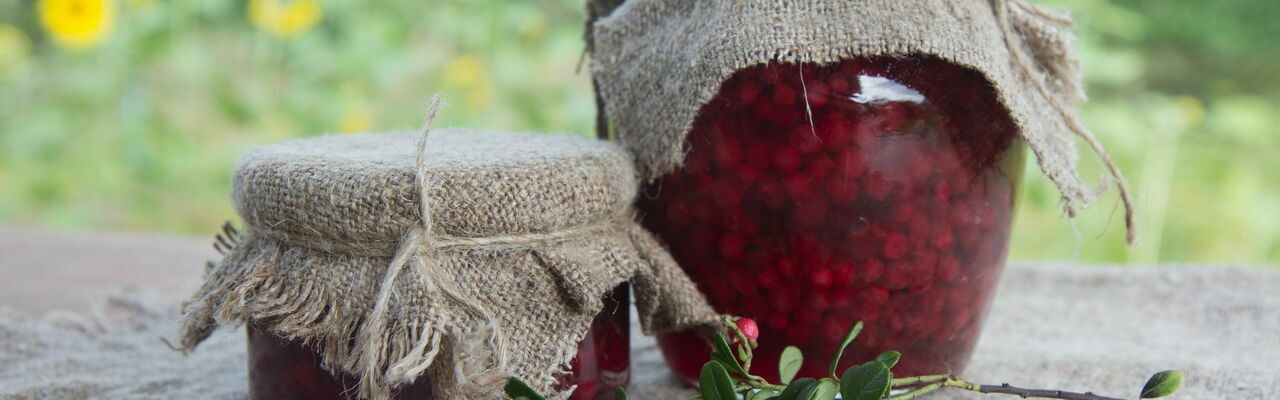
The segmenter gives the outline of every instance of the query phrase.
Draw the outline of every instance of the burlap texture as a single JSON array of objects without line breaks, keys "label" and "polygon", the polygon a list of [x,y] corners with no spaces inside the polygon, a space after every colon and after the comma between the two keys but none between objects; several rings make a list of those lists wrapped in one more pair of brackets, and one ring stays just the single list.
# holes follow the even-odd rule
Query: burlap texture
[{"label": "burlap texture", "polygon": [[[275,334],[315,346],[327,368],[361,377],[359,392],[363,397],[387,397],[388,389],[425,376],[443,398],[479,398],[492,396],[508,376],[516,375],[544,393],[552,393],[556,374],[565,370],[608,291],[626,280],[633,284],[639,314],[648,333],[716,323],[718,317],[662,247],[635,223],[630,205],[638,183],[628,154],[611,142],[559,135],[442,130],[432,133],[415,161],[414,134],[373,134],[311,138],[258,148],[243,159],[234,176],[234,203],[247,224],[245,233],[220,239],[229,249],[222,261],[213,263],[202,287],[185,306],[180,348],[190,351],[220,326],[252,323]],[[421,190],[428,194],[430,210],[420,208]]]},{"label": "burlap texture", "polygon": [[[1087,190],[1076,172],[1078,157],[1073,140],[1078,136],[1092,148],[1109,168],[1128,210],[1132,203],[1121,175],[1099,142],[1077,120],[1070,103],[1084,98],[1078,62],[1070,46],[1072,37],[1063,27],[1071,23],[1071,19],[1028,4],[1023,0],[784,0],[628,0],[620,4],[615,0],[591,1],[587,37],[593,55],[591,68],[596,86],[619,140],[637,156],[642,177],[654,179],[680,166],[685,152],[684,141],[701,107],[715,96],[722,82],[743,68],[773,62],[831,63],[860,56],[932,55],[983,73],[992,84],[1037,158],[1042,171],[1056,184],[1068,215],[1086,206],[1099,190]],[[1125,218],[1132,238],[1134,225],[1131,211]]]}]

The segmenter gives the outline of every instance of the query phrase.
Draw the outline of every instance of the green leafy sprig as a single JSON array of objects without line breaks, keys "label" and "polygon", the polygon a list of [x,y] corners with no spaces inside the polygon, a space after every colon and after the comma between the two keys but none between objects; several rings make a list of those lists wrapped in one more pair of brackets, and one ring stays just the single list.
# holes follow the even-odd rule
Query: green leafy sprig
[{"label": "green leafy sprig", "polygon": [[[1005,384],[994,385],[973,383],[949,374],[893,378],[892,369],[902,357],[898,351],[885,351],[874,359],[849,368],[837,375],[837,366],[846,347],[856,339],[863,326],[862,322],[855,324],[842,341],[829,365],[829,376],[816,379],[808,377],[795,379],[804,359],[801,351],[793,346],[786,347],[781,354],[778,367],[780,383],[772,383],[761,377],[749,373],[755,340],[744,335],[733,320],[725,319],[725,326],[735,339],[732,346],[722,333],[716,332],[712,338],[711,360],[704,364],[699,379],[701,396],[694,400],[834,400],[838,394],[844,400],[911,400],[942,388],[951,388],[983,393],[1016,395],[1025,398],[1040,398],[1070,400],[1124,400],[1119,398],[1101,396],[1088,392],[1082,393],[1054,390],[1020,388]],[[1142,399],[1160,398],[1171,395],[1180,387],[1183,376],[1182,371],[1168,370],[1154,374],[1146,383],[1138,396]],[[545,400],[514,376],[504,389],[513,400]],[[627,400],[626,391],[618,387],[615,392],[615,400]]]}]

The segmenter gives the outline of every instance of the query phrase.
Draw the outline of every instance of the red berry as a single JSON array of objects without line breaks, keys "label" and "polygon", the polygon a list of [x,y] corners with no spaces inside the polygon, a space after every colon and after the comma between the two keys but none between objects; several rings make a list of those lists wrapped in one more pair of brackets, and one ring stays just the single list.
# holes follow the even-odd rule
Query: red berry
[{"label": "red berry", "polygon": [[952,193],[950,183],[943,181],[935,184],[934,189],[935,199],[939,202],[943,203],[947,203],[950,201]]},{"label": "red berry", "polygon": [[813,328],[809,324],[796,323],[791,326],[791,328],[784,332],[787,342],[794,343],[807,343],[811,337]]},{"label": "red berry", "polygon": [[758,339],[759,335],[759,327],[753,319],[749,318],[739,318],[736,322],[738,328],[743,334],[743,335],[749,339]]},{"label": "red berry", "polygon": [[826,104],[830,93],[828,86],[820,80],[806,79],[804,88],[806,93],[806,98],[808,102],[808,106],[811,108],[821,107]]},{"label": "red berry", "polygon": [[835,343],[842,340],[851,325],[846,321],[841,318],[828,318],[823,321],[821,334],[824,341]]},{"label": "red berry", "polygon": [[757,279],[761,288],[770,289],[777,287],[779,283],[779,278],[777,270],[773,269],[767,269],[762,271],[758,274]]},{"label": "red berry", "polygon": [[795,276],[797,272],[797,268],[795,262],[787,258],[783,258],[776,262],[776,269],[781,276],[789,278]]},{"label": "red berry", "polygon": [[795,103],[797,95],[796,90],[784,84],[781,84],[774,86],[773,97],[773,103],[782,106],[791,105]]},{"label": "red berry", "polygon": [[771,329],[778,331],[782,331],[789,325],[789,321],[785,314],[779,314],[773,314],[768,317],[766,322]]},{"label": "red berry", "polygon": [[686,158],[684,167],[687,172],[695,176],[700,176],[709,172],[710,170],[711,161],[707,152],[691,152]]},{"label": "red berry", "polygon": [[788,142],[793,148],[802,153],[811,153],[822,149],[823,143],[821,139],[812,125],[806,123],[797,125],[789,132]]},{"label": "red berry", "polygon": [[810,198],[813,187],[811,183],[811,179],[807,174],[799,173],[794,173],[785,176],[783,183],[787,193],[788,197],[795,201]]},{"label": "red berry", "polygon": [[872,171],[865,182],[865,189],[868,195],[876,200],[883,200],[887,199],[889,194],[892,189],[892,183],[881,171]]},{"label": "red berry", "polygon": [[667,220],[682,225],[687,225],[690,217],[690,211],[687,203],[681,202],[673,202],[666,210]]},{"label": "red berry", "polygon": [[747,81],[745,82],[737,82],[736,88],[734,91],[737,103],[741,105],[748,105],[754,102],[760,93],[760,86],[753,82]]},{"label": "red berry", "polygon": [[848,121],[842,113],[836,112],[832,112],[824,115],[820,118],[816,127],[817,134],[826,149],[832,151],[839,151],[848,147],[851,143],[852,139],[852,135]]},{"label": "red berry", "polygon": [[726,234],[720,238],[718,248],[721,256],[728,260],[738,260],[743,257],[745,249],[745,242],[743,238],[735,234]]},{"label": "red berry", "polygon": [[787,196],[785,188],[782,183],[771,180],[764,180],[759,183],[759,192],[761,202],[769,208],[774,210],[781,208],[786,204]]},{"label": "red berry", "polygon": [[872,258],[863,262],[859,267],[858,273],[859,275],[860,281],[867,283],[873,282],[878,279],[884,270],[884,266],[883,262],[876,258]]},{"label": "red berry", "polygon": [[854,265],[849,261],[841,259],[833,263],[833,264],[830,270],[832,276],[831,285],[838,290],[846,290],[841,286],[843,286],[856,281],[856,271]]},{"label": "red berry", "polygon": [[734,166],[741,160],[742,150],[742,146],[735,140],[731,137],[722,139],[715,147],[714,156],[717,165],[723,168],[730,168]]},{"label": "red berry", "polygon": [[721,207],[736,207],[741,199],[740,191],[733,182],[725,180],[713,182],[710,188],[710,193],[717,205]]},{"label": "red berry", "polygon": [[858,301],[869,306],[879,307],[887,303],[889,299],[889,294],[888,290],[882,287],[867,287],[858,291]]},{"label": "red berry", "polygon": [[941,251],[947,251],[951,249],[954,244],[952,231],[946,227],[940,227],[931,240],[931,244],[937,249]]},{"label": "red berry", "polygon": [[833,172],[835,165],[831,158],[825,155],[819,155],[806,162],[803,169],[805,174],[812,180],[823,180],[829,176],[829,174]]},{"label": "red berry", "polygon": [[825,199],[819,194],[811,193],[807,193],[795,199],[796,207],[794,211],[794,224],[798,229],[805,230],[811,230],[822,224],[826,219],[828,215],[828,204]]},{"label": "red berry", "polygon": [[806,295],[805,305],[807,309],[820,312],[829,309],[831,305],[827,295],[820,292],[811,292]]},{"label": "red berry", "polygon": [[801,156],[795,149],[788,147],[779,147],[773,154],[772,160],[774,168],[782,172],[792,172],[797,170],[801,164]]},{"label": "red berry", "polygon": [[803,309],[796,312],[794,320],[798,323],[810,326],[820,323],[822,316],[821,314],[813,310],[807,310]]},{"label": "red berry", "polygon": [[859,193],[856,179],[842,174],[834,174],[830,176],[825,185],[826,193],[833,206],[846,206],[857,198]]},{"label": "red berry", "polygon": [[850,147],[841,150],[835,156],[833,161],[835,168],[834,174],[842,176],[851,179],[860,177],[867,169],[867,163],[864,161],[861,148]]},{"label": "red berry", "polygon": [[886,239],[883,252],[884,251],[885,258],[894,259],[901,257],[907,253],[908,239],[905,235],[898,233],[891,233]]},{"label": "red berry", "polygon": [[831,95],[835,97],[850,97],[852,93],[849,86],[848,80],[841,76],[831,76],[827,81],[831,91]]},{"label": "red berry", "polygon": [[912,279],[911,275],[912,271],[909,262],[899,260],[891,263],[886,267],[885,271],[882,275],[880,282],[887,288],[893,290],[905,289],[908,285],[912,283]]},{"label": "red berry", "polygon": [[960,269],[961,265],[959,260],[953,256],[949,255],[940,259],[937,268],[937,280],[945,282],[955,280],[960,276]]},{"label": "red berry", "polygon": [[810,283],[817,288],[825,288],[831,286],[834,278],[831,270],[820,267],[810,273]]},{"label": "red berry", "polygon": [[772,290],[768,297],[771,305],[775,312],[780,312],[784,313],[794,310],[796,306],[798,293],[792,288],[788,286],[784,286]]},{"label": "red berry", "polygon": [[755,278],[750,275],[752,274],[742,273],[729,274],[730,283],[743,297],[753,297],[757,296],[757,290],[758,286]]},{"label": "red berry", "polygon": [[744,163],[736,166],[735,171],[737,175],[737,183],[739,188],[746,188],[762,180],[763,174],[760,168],[752,164]]}]

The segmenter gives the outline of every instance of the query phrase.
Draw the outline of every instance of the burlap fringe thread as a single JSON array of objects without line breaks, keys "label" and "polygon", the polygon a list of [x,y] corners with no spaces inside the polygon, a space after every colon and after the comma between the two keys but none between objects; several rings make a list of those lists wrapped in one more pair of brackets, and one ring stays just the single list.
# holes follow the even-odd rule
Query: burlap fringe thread
[{"label": "burlap fringe thread", "polygon": [[[340,305],[358,303],[362,299],[349,299],[305,278],[280,276],[285,265],[309,269],[298,264],[300,248],[250,230],[243,236],[228,227],[227,238],[219,237],[215,246],[228,256],[219,263],[210,263],[206,281],[192,301],[185,303],[179,350],[191,351],[219,325],[266,324],[270,331],[291,340],[302,340],[321,354],[323,366],[332,372],[350,372],[360,379],[355,393],[361,398],[388,399],[393,388],[408,384],[420,377],[430,377],[436,397],[474,399],[492,397],[511,374],[511,341],[532,339],[509,337],[488,306],[464,294],[438,263],[438,252],[495,249],[530,250],[534,260],[552,271],[568,275],[573,268],[556,265],[558,255],[536,249],[558,243],[600,236],[605,232],[621,232],[646,264],[665,263],[666,269],[656,267],[631,277],[646,331],[660,331],[715,323],[719,318],[702,302],[682,304],[658,304],[657,298],[669,294],[664,281],[678,277],[664,276],[678,270],[656,241],[633,223],[634,215],[628,212],[604,223],[548,233],[474,238],[433,236],[424,160],[426,139],[441,99],[433,98],[419,139],[414,183],[420,199],[421,225],[408,228],[386,267],[369,314],[336,312]],[[553,368],[532,376],[521,376],[537,389],[551,390],[557,373],[567,373],[567,365],[578,349],[572,346],[558,346]],[[599,310],[601,293],[564,290],[580,309]],[[394,293],[398,283],[411,268],[414,281],[426,295],[416,296]],[[405,313],[406,308],[425,308],[430,313],[419,321],[417,314]],[[271,260],[244,268],[223,267],[263,259]],[[414,305],[423,302],[444,301],[447,307]],[[447,372],[438,367],[442,354],[449,358]],[[318,243],[309,248],[334,248],[335,244]],[[465,315],[447,315],[447,309],[462,310]],[[574,281],[573,276],[560,276],[562,281]]]},{"label": "burlap fringe thread", "polygon": [[[1068,15],[1060,14],[1030,4],[1023,0],[992,0],[992,6],[1000,23],[1006,46],[1013,55],[1019,72],[1025,75],[1026,79],[1034,83],[1039,93],[1059,113],[1071,132],[1082,139],[1102,161],[1113,179],[1125,209],[1126,243],[1133,244],[1136,240],[1138,231],[1134,203],[1125,180],[1117,165],[1101,143],[1074,113],[1070,102],[1086,100],[1079,60],[1069,50],[1072,37],[1060,28],[1073,26],[1074,22]],[[1063,196],[1064,211],[1073,218],[1077,208],[1070,196]],[[1022,48],[1015,43],[1015,37],[1022,37],[1036,59],[1030,62]],[[1090,200],[1103,190],[1077,197],[1080,201],[1079,208],[1086,208]],[[1033,62],[1047,71],[1048,78],[1038,77]]]}]

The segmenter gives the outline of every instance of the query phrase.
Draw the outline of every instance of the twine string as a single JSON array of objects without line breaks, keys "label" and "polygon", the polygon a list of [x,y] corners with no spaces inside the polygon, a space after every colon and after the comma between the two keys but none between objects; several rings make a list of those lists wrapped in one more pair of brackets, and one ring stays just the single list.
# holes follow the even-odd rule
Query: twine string
[{"label": "twine string", "polygon": [[[465,295],[454,284],[452,277],[443,271],[436,259],[437,250],[441,245],[490,244],[512,244],[540,238],[527,235],[471,239],[451,238],[443,244],[433,240],[429,175],[426,163],[427,141],[432,123],[441,104],[440,95],[435,95],[431,100],[418,141],[414,181],[419,194],[420,224],[406,228],[379,286],[374,308],[360,331],[359,340],[364,352],[360,369],[362,393],[373,399],[388,399],[390,386],[410,383],[427,370],[439,353],[443,332],[451,332],[455,336],[454,385],[464,389],[487,385],[502,377],[509,361],[503,333],[492,313],[478,302]],[[389,360],[388,327],[392,318],[389,311],[397,280],[410,264],[411,259],[426,293],[437,295],[427,301],[442,301],[458,308],[478,324],[473,330],[460,327],[447,315],[439,314],[448,311],[433,307],[420,329],[416,344],[399,360]],[[457,354],[457,349],[474,342],[484,343],[491,358],[477,354]],[[453,326],[432,326],[443,322]]]}]

